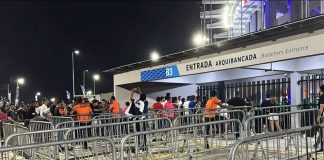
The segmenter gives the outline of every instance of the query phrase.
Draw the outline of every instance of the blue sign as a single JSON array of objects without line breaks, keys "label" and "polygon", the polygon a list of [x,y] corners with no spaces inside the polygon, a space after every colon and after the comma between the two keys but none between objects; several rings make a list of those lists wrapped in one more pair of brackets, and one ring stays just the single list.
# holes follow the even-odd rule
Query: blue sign
[{"label": "blue sign", "polygon": [[163,79],[168,78],[175,77],[179,76],[179,72],[177,66],[175,65],[171,65],[173,66],[169,66],[161,68],[151,70],[143,71],[141,73],[141,81],[149,81]]}]

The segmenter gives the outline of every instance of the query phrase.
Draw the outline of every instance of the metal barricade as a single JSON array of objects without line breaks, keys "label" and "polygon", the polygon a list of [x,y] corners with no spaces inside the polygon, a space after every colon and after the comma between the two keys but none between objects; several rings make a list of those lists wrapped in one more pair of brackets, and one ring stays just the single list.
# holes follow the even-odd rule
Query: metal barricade
[{"label": "metal barricade", "polygon": [[[227,111],[218,111],[215,113],[207,113],[188,115],[180,116],[175,118],[173,122],[173,125],[176,126],[180,126],[192,124],[198,124],[206,122],[208,122],[212,119],[212,121],[217,121],[231,119],[237,119],[241,121],[241,123],[244,123],[245,117],[245,115],[243,111],[241,110],[229,110]],[[212,116],[216,117],[214,118],[207,118],[209,115]]]},{"label": "metal barricade", "polygon": [[29,123],[28,127],[30,132],[36,131],[47,130],[51,130],[55,128],[54,124],[50,122],[42,121],[35,121],[31,120]]},{"label": "metal barricade", "polygon": [[[18,159],[56,159],[60,160],[67,159],[65,160],[72,159],[84,159],[107,160],[115,160],[115,149],[113,140],[103,137],[92,137],[90,138],[78,139],[74,140],[64,141],[60,141],[47,143],[35,144],[20,146],[1,148],[0,147],[1,159],[5,160]],[[53,150],[48,150],[48,152],[44,154],[45,153],[35,152],[42,149],[51,148],[57,148],[60,146],[66,146],[64,147],[71,146],[75,152],[69,152],[68,150],[62,151],[58,154]],[[78,144],[81,143],[89,143],[89,148],[84,148]],[[30,155],[26,155],[23,151],[30,150]],[[22,154],[12,154],[14,153],[24,153]]]},{"label": "metal barricade", "polygon": [[[246,136],[250,136],[253,134],[261,134],[270,132],[274,132],[275,130],[280,131],[280,130],[297,128],[301,127],[301,124],[308,126],[312,125],[316,123],[316,115],[318,115],[319,110],[315,109],[304,109],[306,110],[301,110],[288,112],[278,113],[270,113],[266,115],[257,116],[251,117],[247,119],[244,125],[244,131],[245,129]],[[289,117],[288,119],[285,117]],[[313,115],[315,116],[310,116]]]},{"label": "metal barricade", "polygon": [[[94,136],[107,137],[113,139],[117,144],[115,145],[119,145],[120,140],[124,137],[132,133],[139,132],[149,131],[164,128],[168,128],[172,127],[172,123],[170,119],[166,118],[159,118],[155,119],[151,119],[137,120],[125,122],[108,124],[92,125],[86,125],[79,127],[74,127],[69,129],[65,134],[65,140],[69,140],[72,134],[74,139],[80,139],[88,137],[96,137]],[[86,146],[88,144],[82,144]]]},{"label": "metal barricade", "polygon": [[126,121],[130,121],[128,120],[132,118],[133,117],[109,117],[105,118],[97,118],[88,120],[74,121],[69,121],[60,123],[55,126],[56,129],[63,128],[69,128],[81,126],[85,124],[86,123],[88,125],[96,125],[103,124],[118,123]]},{"label": "metal barricade", "polygon": [[[324,158],[323,145],[323,132],[324,124],[321,125],[302,127],[279,132],[265,134],[247,137],[235,143],[235,144],[231,149],[229,156],[229,160],[239,160],[262,159],[300,159],[315,160]],[[255,146],[260,146],[258,147],[252,148]]]},{"label": "metal barricade", "polygon": [[[4,140],[11,135],[16,134],[20,134],[28,132],[28,128],[18,124],[14,123],[13,124],[9,123],[4,123],[2,124],[4,136],[3,138]],[[16,140],[11,141],[10,145],[12,146],[16,145],[17,141],[19,144],[19,139],[14,139]]]},{"label": "metal barricade", "polygon": [[52,115],[51,120],[54,125],[55,126],[60,123],[64,122],[73,121],[73,118],[72,117],[58,116],[53,116]]},{"label": "metal barricade", "polygon": [[[48,130],[29,132],[13,134],[9,136],[6,138],[4,146],[7,147],[23,146],[24,145],[39,144],[43,143],[56,142],[60,140],[58,136],[60,132],[64,132],[68,130],[69,129],[61,129],[57,130]],[[34,152],[38,154],[42,154],[44,157],[48,157],[50,160],[52,156],[58,155],[58,152],[62,150],[63,148],[62,146],[58,148],[47,147],[34,150]],[[31,156],[31,150],[24,150],[17,153],[13,153],[21,155],[26,158]],[[56,153],[55,155],[53,154]]]},{"label": "metal barricade", "polygon": [[118,158],[122,160],[127,159],[203,159],[210,159],[223,158],[228,156],[228,151],[237,139],[234,132],[227,131],[221,132],[220,127],[222,125],[234,126],[235,125],[241,126],[241,123],[237,120],[231,119],[233,120],[227,120],[210,122],[185,126],[141,132],[138,132],[128,135],[121,140],[120,152],[116,153]]}]

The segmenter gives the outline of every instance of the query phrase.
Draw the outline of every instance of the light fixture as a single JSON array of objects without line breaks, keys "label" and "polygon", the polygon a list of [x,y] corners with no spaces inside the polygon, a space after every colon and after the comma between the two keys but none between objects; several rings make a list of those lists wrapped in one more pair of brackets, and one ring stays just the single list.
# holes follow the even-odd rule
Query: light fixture
[{"label": "light fixture", "polygon": [[161,58],[160,57],[158,53],[159,52],[153,51],[150,56],[152,61],[156,62],[157,61]]},{"label": "light fixture", "polygon": [[75,50],[74,53],[77,55],[80,53],[79,50]]},{"label": "light fixture", "polygon": [[93,75],[93,79],[96,81],[100,79],[100,76],[98,74],[94,74],[96,75]]},{"label": "light fixture", "polygon": [[18,84],[22,84],[22,86],[25,82],[25,79],[23,78],[18,78],[17,81]]}]

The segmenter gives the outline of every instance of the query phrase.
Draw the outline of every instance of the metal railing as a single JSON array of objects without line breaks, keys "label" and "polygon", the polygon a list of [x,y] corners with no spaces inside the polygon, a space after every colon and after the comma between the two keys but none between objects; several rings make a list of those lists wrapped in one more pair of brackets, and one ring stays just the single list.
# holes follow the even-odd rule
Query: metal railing
[{"label": "metal railing", "polygon": [[[104,160],[108,159],[111,160],[115,160],[116,153],[115,149],[113,140],[103,137],[90,137],[92,138],[76,139],[65,141],[59,141],[47,143],[32,144],[28,145],[10,147],[0,148],[0,155],[3,160],[18,159],[77,159],[89,159]],[[80,146],[80,143],[86,143],[90,145],[87,148]],[[57,154],[57,150],[54,148],[66,148],[60,151],[61,154]]]},{"label": "metal railing", "polygon": [[[237,140],[236,136],[236,132],[233,132],[234,128],[232,127],[227,131],[222,132],[220,127],[225,125],[232,126],[236,125],[241,126],[240,120],[232,119],[230,120],[216,121],[184,126],[148,131],[138,132],[128,135],[121,140],[120,153],[118,158],[122,160],[125,159],[179,159],[183,158],[190,159],[194,157],[196,158],[207,157],[211,159],[224,156],[228,156],[228,152],[232,144]],[[239,131],[243,131],[241,127]]]},{"label": "metal railing", "polygon": [[[243,139],[236,142],[230,151],[229,158],[231,160],[237,160],[260,159],[323,159],[324,154],[323,149],[323,132],[324,124],[319,125],[310,126],[299,128],[292,129],[284,131],[253,136],[247,137]],[[258,148],[250,148],[254,146],[252,145],[259,146]]]},{"label": "metal railing", "polygon": [[289,129],[298,128],[302,126],[307,126],[314,125],[316,122],[316,118],[320,110],[316,109],[306,109],[304,110],[300,110],[287,112],[277,113],[269,113],[266,115],[254,116],[247,119],[244,124],[244,129],[246,133],[246,137],[251,136],[252,132],[254,134],[260,134],[277,131],[285,130]]}]

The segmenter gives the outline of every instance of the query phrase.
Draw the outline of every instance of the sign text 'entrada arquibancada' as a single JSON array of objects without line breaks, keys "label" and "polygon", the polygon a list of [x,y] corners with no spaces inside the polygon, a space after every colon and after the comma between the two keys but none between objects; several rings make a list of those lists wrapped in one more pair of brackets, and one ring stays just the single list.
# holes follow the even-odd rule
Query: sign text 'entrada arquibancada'
[{"label": "sign text 'entrada arquibancada'", "polygon": [[211,68],[214,66],[212,65],[219,66],[224,66],[229,64],[238,63],[246,61],[256,60],[257,59],[257,55],[255,54],[248,54],[250,55],[246,55],[235,57],[225,59],[217,60],[216,58],[216,61],[209,60],[198,62],[193,63],[191,64],[187,64],[186,67],[186,71],[198,70],[204,68]]},{"label": "sign text 'entrada arquibancada'", "polygon": [[[189,62],[177,64],[172,66],[173,70],[177,70],[177,74],[173,74],[169,75],[167,70],[163,70],[164,76],[159,79],[190,75],[227,69],[231,69],[262,64],[281,61],[286,60],[297,58],[322,54],[324,53],[324,48],[322,43],[324,40],[324,34],[318,34],[307,37],[292,40],[273,44],[268,45],[261,47],[221,55],[217,54],[213,57],[202,59],[193,59]],[[142,75],[147,75],[145,73],[152,73],[154,70],[146,70],[142,71]],[[155,78],[155,74],[151,74],[149,80],[158,79]],[[168,66],[164,68],[168,68]]]}]

